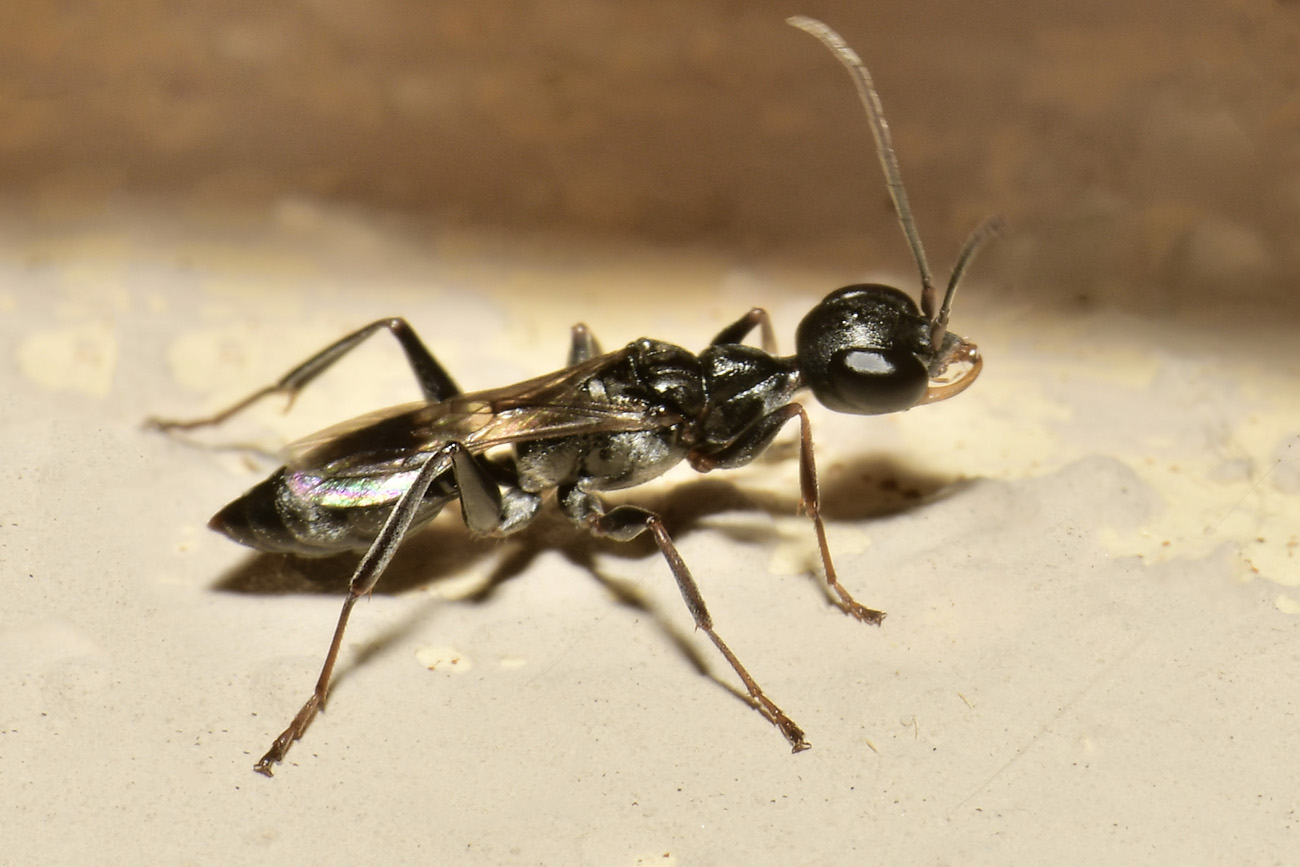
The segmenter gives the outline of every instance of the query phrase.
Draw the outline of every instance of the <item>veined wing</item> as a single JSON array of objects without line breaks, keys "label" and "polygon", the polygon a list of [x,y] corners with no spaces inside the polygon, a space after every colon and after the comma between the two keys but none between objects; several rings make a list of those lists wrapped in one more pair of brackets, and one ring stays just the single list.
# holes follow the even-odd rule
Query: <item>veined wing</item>
[{"label": "veined wing", "polygon": [[459,395],[437,403],[413,403],[391,407],[344,422],[290,445],[285,463],[290,469],[320,471],[336,477],[406,472],[425,464],[431,452],[450,441],[459,441],[475,453],[515,442],[594,433],[661,429],[683,421],[680,416],[637,400],[599,396],[602,390],[579,387],[602,369],[622,362],[628,353],[626,347],[559,371],[505,387]]}]

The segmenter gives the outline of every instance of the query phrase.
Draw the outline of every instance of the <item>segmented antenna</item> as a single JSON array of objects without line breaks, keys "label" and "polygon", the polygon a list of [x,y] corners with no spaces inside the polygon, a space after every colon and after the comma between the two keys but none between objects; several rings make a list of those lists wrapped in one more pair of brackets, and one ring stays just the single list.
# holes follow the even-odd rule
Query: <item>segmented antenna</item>
[{"label": "segmented antenna", "polygon": [[941,347],[948,323],[951,306],[958,285],[967,267],[984,243],[1001,233],[1004,223],[1000,216],[991,216],[982,221],[966,240],[953,267],[942,305],[931,323],[931,345],[936,350]]},{"label": "segmented antenna", "polygon": [[921,240],[916,228],[892,143],[892,139],[882,106],[869,71],[854,50],[833,30],[821,21],[805,16],[794,16],[787,19],[787,23],[812,35],[825,44],[850,73],[869,119],[878,155],[899,220],[920,272],[922,286],[921,309],[926,318],[933,321],[936,315],[934,285]]},{"label": "segmented antenna", "polygon": [[850,73],[869,119],[879,159],[895,209],[919,270],[922,284],[921,311],[931,323],[930,343],[936,351],[942,346],[953,298],[961,278],[977,251],[985,242],[999,233],[1003,223],[999,217],[988,218],[977,227],[964,244],[952,271],[942,304],[936,311],[936,291],[902,180],[888,125],[870,73],[860,58],[835,31],[822,22],[806,16],[794,16],[787,19],[787,23],[812,35],[825,44]]}]

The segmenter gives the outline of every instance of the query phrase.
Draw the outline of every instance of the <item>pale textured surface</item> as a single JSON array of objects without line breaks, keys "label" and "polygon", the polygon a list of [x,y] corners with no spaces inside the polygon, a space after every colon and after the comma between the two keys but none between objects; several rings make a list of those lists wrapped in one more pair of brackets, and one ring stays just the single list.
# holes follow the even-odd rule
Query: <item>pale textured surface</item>
[{"label": "pale textured surface", "polygon": [[[332,338],[383,313],[404,312],[467,388],[507,382],[553,367],[565,352],[568,324],[582,317],[612,346],[645,332],[696,346],[754,302],[770,306],[785,344],[799,315],[839,277],[678,253],[497,243],[465,236],[387,232],[354,215],[296,206],[277,220],[239,230],[136,215],[40,234],[4,251],[4,485],[9,503],[0,537],[7,602],[0,637],[0,740],[6,852],[17,862],[362,863],[561,864],[1119,863],[1282,862],[1293,848],[1296,771],[1296,350],[1265,367],[1252,347],[1282,340],[1282,328],[1257,328],[1249,340],[1211,337],[1191,325],[1029,311],[973,282],[954,321],[989,357],[984,379],[959,399],[889,419],[814,414],[830,533],[842,575],[863,599],[891,612],[881,630],[859,625],[832,609],[806,573],[815,555],[808,522],[793,515],[798,481],[790,450],[747,471],[700,478],[687,471],[631,497],[665,511],[725,638],[809,735],[813,750],[793,757],[778,734],[730,694],[731,673],[692,629],[662,560],[647,547],[594,545],[553,516],[502,546],[469,541],[453,516],[410,543],[373,599],[356,610],[333,703],[271,781],[250,768],[309,690],[339,604],[303,576],[343,580],[350,567],[254,556],[202,528],[205,517],[269,469],[238,452],[200,449],[138,430],[147,413],[199,414],[266,382]],[[204,442],[275,444],[357,412],[415,396],[399,353],[382,336],[306,392],[290,415],[265,405]],[[680,641],[722,682],[698,676]]]},{"label": "pale textured surface", "polygon": [[[371,10],[315,0],[299,6],[22,3],[0,16],[0,480],[0,853],[15,863],[724,865],[1289,863],[1297,847],[1300,645],[1300,355],[1295,3],[1035,4],[997,12],[967,4],[372,4]],[[507,544],[474,543],[451,515],[408,544],[374,597],[356,609],[333,702],[272,781],[250,769],[307,694],[328,641],[349,564],[259,557],[203,529],[208,516],[270,468],[229,444],[267,447],[417,393],[393,343],[382,335],[315,385],[286,416],[273,401],[193,446],[139,430],[147,414],[198,415],[246,394],[343,333],[381,315],[404,314],[467,389],[503,384],[557,367],[578,319],[612,347],[645,333],[696,348],[755,303],[770,308],[785,348],[799,318],[827,289],[868,276],[914,283],[843,71],[809,38],[779,24],[792,11],[823,16],[846,34],[875,71],[936,271],[979,217],[999,210],[1012,228],[976,265],[952,321],[986,353],[983,379],[953,402],[870,420],[813,411],[830,537],[844,581],[891,614],[878,631],[841,616],[806,573],[816,554],[789,446],[747,471],[701,477],[686,471],[629,497],[663,511],[727,641],[815,745],[800,756],[734,695],[731,671],[695,633],[661,559],[650,547],[594,545],[553,514]]]}]

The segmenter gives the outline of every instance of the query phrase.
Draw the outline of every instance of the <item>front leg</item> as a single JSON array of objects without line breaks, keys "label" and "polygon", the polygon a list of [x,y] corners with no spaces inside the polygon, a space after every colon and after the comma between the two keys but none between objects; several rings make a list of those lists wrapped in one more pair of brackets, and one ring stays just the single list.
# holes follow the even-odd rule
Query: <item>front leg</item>
[{"label": "front leg", "polygon": [[683,599],[697,627],[706,633],[743,682],[750,696],[752,706],[773,723],[792,746],[792,753],[810,748],[802,730],[771,700],[713,628],[713,622],[694,579],[671,539],[659,515],[641,507],[622,505],[608,511],[596,496],[575,484],[559,489],[559,503],[571,519],[597,536],[629,541],[647,530],[651,532],[675,579]]},{"label": "front leg", "polygon": [[820,498],[810,423],[806,412],[799,403],[790,403],[764,416],[745,428],[735,440],[726,446],[713,451],[698,449],[688,454],[688,460],[695,471],[704,472],[719,468],[729,468],[747,464],[768,447],[785,423],[797,416],[800,420],[800,467],[801,507],[808,515],[814,524],[828,587],[838,595],[840,608],[863,622],[879,625],[883,620],[886,612],[860,605],[838,580],[831,556],[823,520],[820,513]]}]

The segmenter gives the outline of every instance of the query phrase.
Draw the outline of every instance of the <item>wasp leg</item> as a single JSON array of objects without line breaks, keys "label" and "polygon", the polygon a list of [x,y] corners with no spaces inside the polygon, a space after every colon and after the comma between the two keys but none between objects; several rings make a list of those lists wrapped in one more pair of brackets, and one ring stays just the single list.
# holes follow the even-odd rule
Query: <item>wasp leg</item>
[{"label": "wasp leg", "polygon": [[542,502],[542,496],[520,490],[512,479],[503,476],[499,467],[495,479],[486,466],[466,449],[458,447],[451,454],[464,522],[472,532],[481,535],[504,536],[519,530],[533,519],[539,510]]},{"label": "wasp leg", "polygon": [[776,726],[792,747],[792,752],[799,752],[810,747],[802,731],[765,693],[714,629],[712,620],[696,583],[665,528],[662,519],[658,514],[640,507],[623,505],[606,512],[598,498],[575,485],[559,490],[560,505],[570,517],[595,535],[623,541],[631,540],[646,531],[650,531],[672,572],[684,601],[697,627],[705,632],[744,683],[754,707]]},{"label": "wasp leg", "polygon": [[710,345],[731,344],[742,343],[755,327],[760,328],[760,344],[763,351],[773,356],[777,352],[775,334],[766,309],[755,307],[735,322],[717,334]]},{"label": "wasp leg", "polygon": [[602,353],[600,345],[594,335],[585,323],[576,323],[571,330],[571,347],[568,357],[567,366],[572,367]]},{"label": "wasp leg", "polygon": [[389,318],[376,321],[342,338],[311,357],[287,373],[276,382],[257,391],[214,415],[185,421],[150,418],[145,425],[161,430],[187,430],[219,424],[261,399],[273,394],[284,394],[290,399],[286,411],[290,408],[298,392],[342,357],[377,331],[388,329],[398,341],[426,399],[434,403],[461,393],[458,386],[403,318]]},{"label": "wasp leg", "polygon": [[[266,776],[273,776],[273,765],[281,762],[294,743],[301,738],[327,700],[333,672],[351,611],[357,600],[371,592],[406,535],[431,484],[444,473],[453,471],[462,497],[462,508],[468,525],[476,532],[487,533],[518,528],[535,513],[540,499],[520,492],[521,498],[509,498],[503,503],[502,494],[462,443],[452,442],[436,452],[422,468],[411,485],[398,500],[380,532],[354,571],[332,640],[313,693],[254,768]],[[534,501],[530,510],[521,501],[530,498]]]},{"label": "wasp leg", "polygon": [[738,438],[726,447],[711,453],[696,451],[687,456],[691,466],[699,472],[705,472],[718,468],[730,468],[749,463],[770,444],[785,423],[797,416],[800,421],[800,467],[801,507],[813,521],[828,587],[838,595],[841,609],[864,623],[879,624],[884,620],[885,612],[867,607],[857,602],[839,581],[832,560],[820,508],[819,488],[810,423],[807,414],[799,403],[791,403],[759,419],[744,429]]}]

